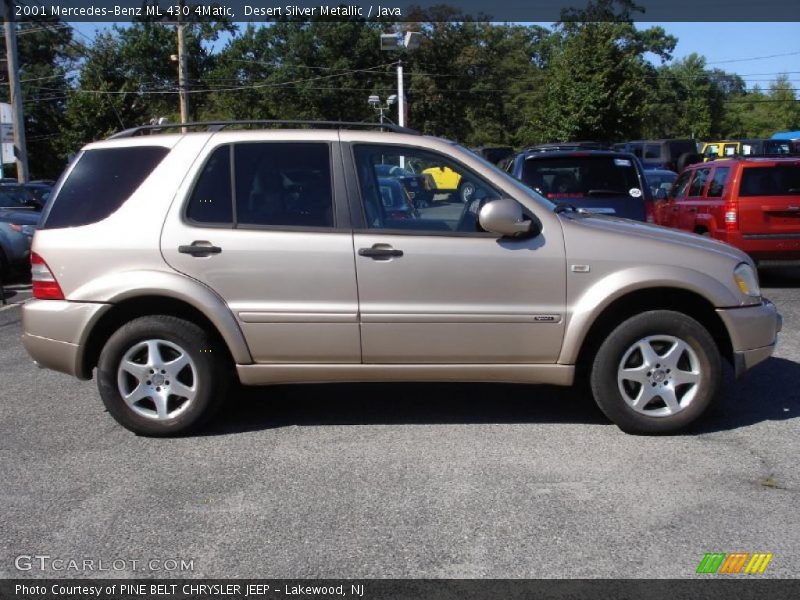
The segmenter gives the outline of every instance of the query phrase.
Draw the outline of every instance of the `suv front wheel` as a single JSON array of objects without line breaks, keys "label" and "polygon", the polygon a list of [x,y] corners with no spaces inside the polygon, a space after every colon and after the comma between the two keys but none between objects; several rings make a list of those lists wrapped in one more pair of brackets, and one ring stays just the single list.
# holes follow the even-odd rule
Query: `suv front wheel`
[{"label": "suv front wheel", "polygon": [[687,315],[675,311],[658,310],[645,312],[621,323],[604,341],[597,352],[591,372],[591,386],[596,402],[604,413],[625,432],[638,434],[668,433],[683,428],[702,414],[715,398],[721,379],[721,358],[713,338],[701,324]]},{"label": "suv front wheel", "polygon": [[110,337],[100,354],[97,377],[100,395],[109,413],[122,425],[137,434],[151,436],[167,436],[186,433],[202,425],[216,412],[225,396],[230,378],[226,368],[227,362],[208,334],[196,324],[175,317],[159,315],[138,318],[127,323]]}]

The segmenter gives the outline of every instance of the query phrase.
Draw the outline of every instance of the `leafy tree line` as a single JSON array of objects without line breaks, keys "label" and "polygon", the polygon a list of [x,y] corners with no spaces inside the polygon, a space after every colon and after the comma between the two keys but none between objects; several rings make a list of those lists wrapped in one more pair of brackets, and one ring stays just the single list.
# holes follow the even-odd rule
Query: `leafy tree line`
[{"label": "leafy tree line", "polygon": [[[225,22],[187,24],[190,110],[192,119],[311,119],[373,121],[378,117],[365,101],[371,93],[385,97],[396,92],[396,61],[403,60],[410,126],[469,145],[506,144],[518,147],[542,142],[587,139],[611,141],[640,138],[685,137],[706,138],[770,136],[776,130],[800,128],[800,101],[786,76],[779,76],[765,89],[748,89],[741,77],[708,66],[702,56],[692,55],[676,62],[671,59],[678,40],[659,27],[638,30],[630,17],[637,8],[630,0],[598,0],[584,11],[565,11],[561,22],[549,27],[465,20],[455,9],[441,6],[416,13],[412,28],[424,34],[420,48],[407,53],[380,51],[379,34],[395,30],[395,26],[361,21],[281,21],[268,26],[240,26]],[[175,26],[152,21],[137,21],[126,27],[113,27],[90,38],[54,19],[21,22],[18,40],[31,172],[34,177],[55,177],[69,156],[87,142],[158,117],[178,121],[178,98]],[[6,85],[0,86],[0,102],[9,94]]]}]

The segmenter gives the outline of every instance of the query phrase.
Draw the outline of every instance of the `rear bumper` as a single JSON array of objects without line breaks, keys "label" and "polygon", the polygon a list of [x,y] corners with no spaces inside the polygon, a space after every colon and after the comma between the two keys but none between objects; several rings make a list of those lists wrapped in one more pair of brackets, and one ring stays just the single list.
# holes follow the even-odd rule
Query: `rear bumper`
[{"label": "rear bumper", "polygon": [[727,328],[732,344],[734,366],[737,378],[741,376],[748,370],[769,357],[774,350],[777,340],[777,334],[782,330],[782,319],[774,304],[765,299],[760,305],[746,307],[725,309],[718,309],[717,313]]},{"label": "rear bumper", "polygon": [[40,366],[68,374],[83,379],[91,378],[91,374],[84,371],[83,360],[87,335],[92,325],[111,305],[95,303],[86,303],[52,300],[32,300],[22,305],[22,316],[23,328],[22,343],[31,358]]}]

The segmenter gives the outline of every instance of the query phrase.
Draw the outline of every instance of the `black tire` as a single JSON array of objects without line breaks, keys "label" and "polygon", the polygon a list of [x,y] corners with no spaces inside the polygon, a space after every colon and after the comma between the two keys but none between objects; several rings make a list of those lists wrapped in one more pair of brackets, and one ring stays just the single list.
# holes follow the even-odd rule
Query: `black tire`
[{"label": "black tire", "polygon": [[11,272],[10,264],[5,255],[5,253],[1,247],[0,250],[0,280],[6,280],[10,276]]},{"label": "black tire", "polygon": [[476,190],[475,184],[469,181],[460,182],[457,190],[458,198],[462,203],[466,204],[470,201]]},{"label": "black tire", "polygon": [[[615,328],[600,346],[591,367],[590,380],[593,395],[602,412],[623,431],[634,434],[649,434],[670,433],[685,427],[703,414],[715,399],[721,382],[722,368],[720,353],[712,337],[700,323],[685,314],[672,311],[657,310],[646,312],[628,319]],[[664,364],[643,375],[654,389],[653,393],[658,393],[658,386],[672,386],[676,391],[676,395],[683,394],[678,400],[679,409],[673,414],[657,417],[655,412],[668,410],[667,403],[658,396],[641,408],[642,413],[632,407],[623,395],[623,389],[630,396],[637,395],[642,398],[645,390],[651,390],[643,384],[620,383],[617,376],[627,355],[634,363],[633,368],[639,368],[634,345],[647,338],[655,337],[650,349],[656,349],[660,343],[666,348],[670,342],[658,342],[659,336],[674,338],[685,343],[688,347],[681,360],[690,360],[689,348],[694,354],[693,358],[699,371],[697,384],[674,384],[676,373],[665,372]]]},{"label": "black tire", "polygon": [[689,165],[701,162],[703,158],[701,154],[687,152],[680,155],[676,163],[677,172],[680,173]]},{"label": "black tire", "polygon": [[[226,354],[215,342],[212,336],[195,324],[172,316],[156,315],[137,318],[127,323],[113,334],[106,343],[100,355],[97,371],[97,384],[104,405],[115,420],[124,427],[139,435],[159,437],[185,434],[197,429],[207,422],[218,410],[227,394],[232,378],[231,366]],[[156,403],[149,398],[144,398],[136,410],[125,402],[118,384],[118,372],[122,359],[138,345],[155,340],[167,342],[158,349],[162,355],[172,352],[174,347],[185,352],[192,362],[180,375],[176,374],[174,380],[192,374],[190,381],[195,396],[190,401],[175,395],[168,396],[165,406],[173,406],[176,416],[155,419],[155,415],[147,416],[140,413],[150,410],[156,412]],[[142,378],[134,385],[153,384],[147,389],[155,394],[152,389],[160,380],[146,381]],[[162,383],[166,394],[170,384],[175,388],[175,383],[167,380]],[[135,376],[129,374],[128,379],[138,380]]]}]

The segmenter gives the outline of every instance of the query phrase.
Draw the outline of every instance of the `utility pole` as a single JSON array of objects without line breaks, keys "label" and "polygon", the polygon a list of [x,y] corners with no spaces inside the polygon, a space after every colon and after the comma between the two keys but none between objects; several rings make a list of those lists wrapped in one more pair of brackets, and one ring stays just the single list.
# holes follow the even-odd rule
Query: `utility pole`
[{"label": "utility pole", "polygon": [[17,53],[16,26],[14,19],[14,0],[3,0],[3,14],[5,29],[6,52],[13,125],[14,141],[17,171],[17,178],[20,183],[27,183],[29,179],[24,122]]},{"label": "utility pole", "polygon": [[[184,30],[185,25],[182,21],[181,15],[179,14],[177,28],[178,50],[179,87],[180,107],[180,113],[181,123],[185,123],[188,121],[189,103],[187,88],[187,61]],[[184,2],[181,0],[180,7],[182,12]]]}]

